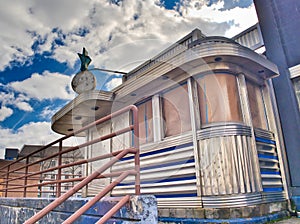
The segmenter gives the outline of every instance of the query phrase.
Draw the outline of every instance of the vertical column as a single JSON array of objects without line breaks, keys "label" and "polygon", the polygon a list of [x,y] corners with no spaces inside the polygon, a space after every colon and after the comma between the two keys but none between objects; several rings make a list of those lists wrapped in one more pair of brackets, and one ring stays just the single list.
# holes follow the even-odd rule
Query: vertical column
[{"label": "vertical column", "polygon": [[189,105],[190,107],[191,125],[192,129],[193,145],[194,150],[195,166],[196,179],[197,187],[197,195],[200,196],[202,195],[201,184],[200,164],[199,147],[197,137],[197,128],[199,121],[197,118],[196,113],[200,114],[198,109],[196,109],[195,104],[195,102],[198,102],[196,91],[194,91],[192,80],[190,77],[187,82],[188,86]]},{"label": "vertical column", "polygon": [[[61,195],[61,182],[58,182],[56,186],[57,186],[56,191],[56,197],[60,197]],[[61,168],[58,168],[57,181],[60,181],[62,176],[61,173],[62,175],[62,170]],[[59,154],[58,159],[58,167],[60,167],[62,164],[62,154]],[[62,151],[62,141],[60,141],[59,144],[59,153],[63,152]]]},{"label": "vertical column", "polygon": [[136,175],[135,178],[135,193],[136,195],[140,195],[140,155],[139,136],[139,129],[138,114],[138,110],[134,105],[131,110],[133,114],[133,122],[134,129],[133,127],[134,133],[134,147],[136,151],[135,154],[135,159],[134,157]]},{"label": "vertical column", "polygon": [[8,193],[9,181],[8,183],[9,179],[10,165],[8,165],[7,168],[6,180],[5,191],[5,197],[8,197]]},{"label": "vertical column", "polygon": [[252,155],[251,162],[253,166],[254,175],[255,181],[256,179],[255,183],[257,191],[261,191],[263,190],[262,186],[262,182],[260,172],[259,162],[257,149],[256,146],[255,135],[253,126],[249,102],[248,97],[246,82],[245,77],[243,73],[242,73],[238,75],[238,86],[240,98],[243,117],[245,124],[251,127],[251,137],[252,135],[250,149],[252,151]]},{"label": "vertical column", "polygon": [[27,184],[27,180],[28,176],[27,178],[29,167],[28,168],[29,161],[29,157],[26,157],[26,165],[25,169],[24,184],[24,188],[23,197],[26,197],[27,191],[26,193],[27,190],[27,186],[26,188]]},{"label": "vertical column", "polygon": [[154,142],[157,142],[162,140],[163,134],[161,122],[162,120],[161,113],[160,98],[158,94],[153,96],[152,101],[153,119],[153,130],[155,130],[153,134],[154,134]]}]

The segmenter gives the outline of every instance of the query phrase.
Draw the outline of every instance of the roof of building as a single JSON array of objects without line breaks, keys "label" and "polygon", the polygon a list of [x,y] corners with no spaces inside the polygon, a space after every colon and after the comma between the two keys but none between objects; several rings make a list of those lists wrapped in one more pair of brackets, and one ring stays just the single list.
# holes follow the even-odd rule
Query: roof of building
[{"label": "roof of building", "polygon": [[[43,145],[27,145],[25,144],[20,151],[19,155],[19,159],[20,158],[27,156],[44,147]],[[31,157],[43,158],[55,154],[53,153],[57,153],[59,150],[59,146],[52,146],[48,148],[47,149],[32,155]],[[62,146],[62,150],[65,150],[71,147],[69,146],[64,146],[63,148]],[[62,156],[65,157],[69,157],[70,155],[66,156]],[[81,157],[83,156],[78,156]]]}]

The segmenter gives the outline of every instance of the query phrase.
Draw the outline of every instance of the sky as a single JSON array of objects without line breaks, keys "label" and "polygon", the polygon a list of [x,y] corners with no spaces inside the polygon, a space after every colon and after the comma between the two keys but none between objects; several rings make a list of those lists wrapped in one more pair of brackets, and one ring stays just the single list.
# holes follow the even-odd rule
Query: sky
[{"label": "sky", "polygon": [[[16,148],[21,149],[24,144],[46,144],[62,136],[53,132],[51,128],[51,117],[61,108],[77,96],[71,87],[71,80],[80,69],[80,61],[77,53],[82,53],[82,47],[86,48],[92,60],[89,68],[100,68],[118,71],[127,72],[152,57],[196,28],[199,28],[206,36],[218,36],[232,37],[258,22],[252,0],[83,0],[79,1],[69,0],[29,0],[25,1],[15,0],[6,1],[0,0],[0,130],[0,158],[4,157],[4,148]],[[97,89],[109,90],[121,84],[121,75],[94,71],[97,81]]]}]

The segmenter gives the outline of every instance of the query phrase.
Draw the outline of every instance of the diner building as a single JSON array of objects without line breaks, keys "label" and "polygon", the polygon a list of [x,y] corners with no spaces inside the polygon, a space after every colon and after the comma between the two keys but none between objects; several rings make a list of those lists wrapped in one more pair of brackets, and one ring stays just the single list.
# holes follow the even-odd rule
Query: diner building
[{"label": "diner building", "polygon": [[[271,80],[279,75],[277,66],[263,56],[231,39],[215,36],[204,36],[200,30],[196,29],[160,53],[123,76],[123,84],[110,91],[94,90],[82,92],[73,100],[55,114],[52,119],[52,130],[62,134],[68,134],[99,118],[132,104],[138,107],[141,183],[141,193],[156,195],[160,217],[190,218],[246,218],[267,215],[274,212],[285,211],[288,199],[283,156],[285,154],[281,139],[280,125],[274,92]],[[85,157],[105,154],[130,147],[133,143],[134,139],[131,133],[126,133],[87,147]],[[84,134],[88,141],[99,136],[116,131],[131,124],[133,118],[128,114],[113,118],[111,122],[96,126]],[[134,177],[128,177],[111,192],[111,196],[134,194]],[[99,180],[83,192],[83,196],[93,195],[104,187],[111,180]],[[134,165],[133,157],[127,156],[112,167],[111,171],[120,171]],[[102,164],[98,162],[83,169],[83,174],[88,175]]]}]

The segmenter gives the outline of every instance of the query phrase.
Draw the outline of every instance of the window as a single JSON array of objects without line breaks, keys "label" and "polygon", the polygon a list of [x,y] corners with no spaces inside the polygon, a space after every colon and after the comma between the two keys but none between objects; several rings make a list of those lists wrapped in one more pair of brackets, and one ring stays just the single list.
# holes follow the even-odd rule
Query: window
[{"label": "window", "polygon": [[55,167],[56,165],[56,161],[55,160],[51,160],[50,163],[50,167]]},{"label": "window", "polygon": [[189,102],[187,84],[185,83],[162,94],[162,109],[163,117],[164,121],[165,137],[176,135],[191,130],[191,122],[190,117]]},{"label": "window", "polygon": [[261,87],[258,85],[249,81],[246,82],[247,87],[249,103],[250,107],[251,114],[253,127],[257,128],[268,129],[264,103],[262,94]]},{"label": "window", "polygon": [[300,77],[296,77],[298,78],[295,78],[292,80],[293,82],[295,92],[298,103],[299,111],[300,109]]},{"label": "window", "polygon": [[152,100],[148,100],[148,101],[138,105],[138,114],[139,130],[139,134],[140,144],[148,143],[153,141],[153,121],[152,104]]},{"label": "window", "polygon": [[242,115],[241,111],[236,78],[235,75],[219,73],[221,74],[210,74],[202,76],[196,80],[198,85],[198,95],[200,107],[201,124],[207,124],[217,122],[242,122]]}]

